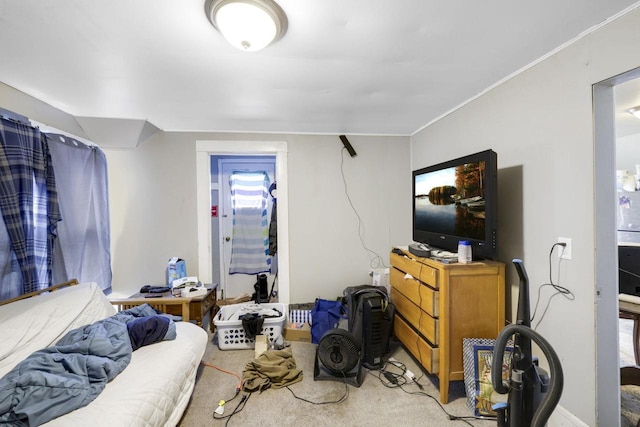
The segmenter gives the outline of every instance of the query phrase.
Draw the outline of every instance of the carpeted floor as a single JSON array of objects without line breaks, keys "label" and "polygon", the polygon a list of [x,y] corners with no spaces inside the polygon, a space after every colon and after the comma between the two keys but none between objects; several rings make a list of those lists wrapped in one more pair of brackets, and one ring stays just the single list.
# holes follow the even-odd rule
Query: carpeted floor
[{"label": "carpeted floor", "polygon": [[[225,416],[233,412],[238,406],[244,393],[232,400],[239,382],[238,378],[208,366],[201,365],[199,375],[191,401],[179,425],[183,427],[214,426],[314,426],[387,426],[391,425],[414,426],[418,425],[441,426],[472,425],[481,427],[495,425],[495,419],[451,420],[449,414],[468,418],[471,414],[467,407],[463,381],[451,383],[449,404],[440,406],[436,377],[422,375],[414,360],[397,344],[393,345],[392,356],[398,361],[403,363],[418,377],[423,390],[413,383],[400,388],[389,388],[379,379],[377,371],[367,371],[360,387],[347,386],[341,380],[314,381],[313,374],[316,346],[310,343],[290,342],[298,368],[303,370],[303,381],[282,389],[269,389],[261,393],[253,393],[230,419],[213,420],[213,412],[218,406],[219,400],[231,400],[225,404]],[[219,350],[212,337],[202,362],[241,375],[246,364],[255,356],[253,350]]]},{"label": "carpeted floor", "polygon": [[[239,383],[239,378],[209,366],[201,365],[192,399],[180,423],[179,427],[220,426],[277,426],[316,427],[342,425],[347,426],[382,426],[397,425],[408,426],[425,425],[437,427],[442,426],[471,425],[480,427],[496,425],[494,419],[478,419],[468,418],[472,413],[467,407],[463,382],[455,382],[451,385],[448,405],[439,404],[438,380],[435,376],[423,375],[412,357],[397,343],[393,345],[391,355],[419,377],[422,390],[416,384],[408,384],[401,388],[390,388],[388,381],[380,381],[378,372],[367,370],[361,387],[346,386],[342,381],[314,381],[313,374],[316,346],[310,343],[290,342],[298,368],[303,370],[304,381],[282,389],[269,389],[261,393],[252,393],[242,406],[238,404],[246,393],[242,392],[232,400]],[[253,350],[219,350],[214,336],[210,333],[210,341],[202,362],[241,376],[245,366],[254,356]],[[620,319],[621,366],[634,363],[630,336],[633,323]],[[220,400],[231,400],[225,404],[224,417],[237,410],[232,417],[219,420],[212,418]],[[453,419],[448,414],[465,418],[460,420]]]}]

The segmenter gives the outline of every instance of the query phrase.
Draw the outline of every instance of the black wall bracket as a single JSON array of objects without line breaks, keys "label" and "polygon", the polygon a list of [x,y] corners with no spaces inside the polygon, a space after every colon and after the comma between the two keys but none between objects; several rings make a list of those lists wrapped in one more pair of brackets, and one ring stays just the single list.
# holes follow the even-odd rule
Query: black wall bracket
[{"label": "black wall bracket", "polygon": [[351,157],[355,157],[357,154],[345,135],[339,135],[339,137],[341,140],[344,146],[347,150]]}]

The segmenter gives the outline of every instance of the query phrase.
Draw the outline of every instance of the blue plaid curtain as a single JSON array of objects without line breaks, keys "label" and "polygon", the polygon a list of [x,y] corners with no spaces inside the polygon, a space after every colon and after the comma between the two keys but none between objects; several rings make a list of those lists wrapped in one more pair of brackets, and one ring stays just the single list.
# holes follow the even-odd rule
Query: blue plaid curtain
[{"label": "blue plaid curtain", "polygon": [[48,148],[44,135],[37,128],[10,120],[1,117],[0,122],[0,208],[10,243],[10,248],[19,266],[22,278],[22,293],[31,292],[51,285],[52,251],[56,235],[56,228],[60,218],[54,173]]}]

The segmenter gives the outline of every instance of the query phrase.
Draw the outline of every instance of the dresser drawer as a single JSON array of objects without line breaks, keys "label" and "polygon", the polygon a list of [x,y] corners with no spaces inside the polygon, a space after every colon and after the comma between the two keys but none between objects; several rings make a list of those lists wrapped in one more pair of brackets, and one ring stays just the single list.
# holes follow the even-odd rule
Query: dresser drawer
[{"label": "dresser drawer", "polygon": [[215,306],[217,301],[217,290],[214,286],[213,288],[208,288],[208,292],[206,295],[192,298],[189,304],[190,315],[190,319],[195,321],[200,326],[206,327],[211,325],[204,325],[205,320],[213,322],[213,315],[210,313]]},{"label": "dresser drawer", "polygon": [[428,265],[419,262],[402,255],[392,253],[390,257],[391,259],[391,265],[401,271],[408,274],[432,287],[437,289],[439,287],[438,280],[438,270]]},{"label": "dresser drawer", "polygon": [[217,289],[214,288],[213,292],[208,293],[204,299],[201,303],[202,311],[204,313],[208,312],[216,303],[217,301]]},{"label": "dresser drawer", "polygon": [[414,278],[405,278],[405,273],[393,267],[390,272],[390,284],[394,288],[408,299],[418,305],[427,313],[433,317],[439,317],[439,292],[423,284]]},{"label": "dresser drawer", "polygon": [[398,313],[402,315],[411,326],[420,331],[421,334],[436,347],[439,343],[438,320],[432,317],[423,311],[409,299],[392,287],[391,292],[391,299]]},{"label": "dresser drawer", "polygon": [[433,348],[430,344],[417,334],[413,328],[407,324],[401,316],[396,315],[394,321],[394,334],[403,344],[406,348],[421,364],[429,373],[434,374],[439,373],[439,354],[440,350],[437,348]]}]

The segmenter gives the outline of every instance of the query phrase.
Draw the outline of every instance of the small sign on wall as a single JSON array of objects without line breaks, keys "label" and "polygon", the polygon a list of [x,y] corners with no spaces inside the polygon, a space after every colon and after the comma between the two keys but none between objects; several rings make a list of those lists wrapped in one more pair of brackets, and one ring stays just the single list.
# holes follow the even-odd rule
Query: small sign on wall
[{"label": "small sign on wall", "polygon": [[217,205],[213,205],[212,207],[211,205],[211,217],[218,217],[218,207]]}]

